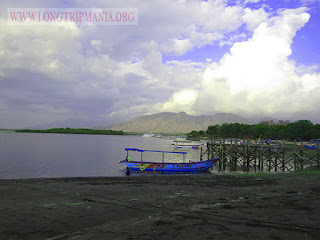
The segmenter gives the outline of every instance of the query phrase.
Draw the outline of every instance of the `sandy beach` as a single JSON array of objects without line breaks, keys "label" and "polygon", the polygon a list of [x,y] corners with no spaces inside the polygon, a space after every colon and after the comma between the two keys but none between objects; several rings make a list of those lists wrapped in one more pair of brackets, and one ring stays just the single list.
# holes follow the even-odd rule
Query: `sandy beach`
[{"label": "sandy beach", "polygon": [[108,178],[79,178],[0,180],[0,240],[15,239],[156,239],[320,239],[320,176],[306,173],[279,173],[256,175],[219,174],[189,175],[149,175]]}]

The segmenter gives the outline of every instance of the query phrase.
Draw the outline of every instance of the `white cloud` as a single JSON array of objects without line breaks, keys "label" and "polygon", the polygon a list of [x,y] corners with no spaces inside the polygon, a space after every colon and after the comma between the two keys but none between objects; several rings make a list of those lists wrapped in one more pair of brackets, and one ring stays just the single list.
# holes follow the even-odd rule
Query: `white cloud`
[{"label": "white cloud", "polygon": [[91,40],[90,42],[92,46],[96,48],[96,50],[100,52],[101,51],[102,41],[100,40]]},{"label": "white cloud", "polygon": [[225,45],[229,45],[231,46],[235,43],[240,41],[246,38],[248,36],[244,33],[239,33],[241,34],[236,34],[232,35],[227,39],[226,40],[222,40],[219,42],[219,46],[222,47]]},{"label": "white cloud", "polygon": [[262,23],[255,30],[251,38],[244,42],[238,42],[234,44],[230,50],[219,62],[214,62],[208,65],[203,71],[201,86],[196,92],[189,95],[190,102],[186,106],[182,106],[179,96],[189,96],[180,91],[176,91],[168,101],[162,105],[162,108],[177,112],[187,109],[190,113],[203,114],[207,114],[215,112],[231,112],[251,116],[268,115],[289,117],[299,112],[307,113],[311,116],[313,111],[320,112],[319,106],[316,103],[320,101],[320,97],[318,93],[320,89],[320,74],[312,73],[296,72],[302,67],[296,67],[294,62],[287,59],[291,53],[291,48],[292,40],[298,30],[308,22],[310,16],[306,13],[304,8],[293,10],[287,10],[280,12],[278,16],[274,17],[269,20]]},{"label": "white cloud", "polygon": [[84,62],[86,64],[87,68],[86,70],[83,70],[83,72],[90,72],[92,75],[102,79],[107,77],[113,74],[113,72],[117,64],[118,63],[111,59],[110,58],[108,55],[104,55],[103,54],[96,56],[92,57],[88,57]]},{"label": "white cloud", "polygon": [[262,0],[245,0],[244,4],[245,2],[245,4],[248,3],[257,3],[261,1]]},{"label": "white cloud", "polygon": [[161,61],[162,55],[158,52],[152,52],[147,56],[143,62],[136,62],[132,64],[123,64],[117,75],[121,72],[121,76],[125,76],[127,74],[133,74],[137,77],[142,75],[142,79],[134,80],[133,76],[125,82],[125,87],[132,90],[132,91],[114,106],[111,113],[106,115],[114,118],[120,116],[129,118],[148,113],[155,113],[163,111],[175,111],[179,109],[186,112],[193,113],[193,110],[188,111],[187,107],[191,107],[197,95],[197,91],[196,89],[200,87],[202,72],[206,64],[187,61],[170,61],[163,65]]},{"label": "white cloud", "polygon": [[[96,0],[95,4],[100,7],[135,7],[139,9],[139,26],[78,26],[74,24],[52,24],[52,26],[9,26],[0,18],[0,78],[1,90],[0,100],[2,108],[6,108],[6,122],[11,116],[16,119],[20,110],[22,116],[27,116],[31,123],[33,119],[47,119],[44,108],[51,112],[50,116],[54,120],[71,116],[102,115],[115,119],[126,119],[143,114],[160,111],[184,111],[189,113],[206,114],[219,111],[254,113],[266,111],[270,113],[285,111],[293,112],[302,108],[301,102],[309,103],[309,109],[316,109],[317,105],[311,103],[307,96],[312,96],[317,99],[316,90],[319,83],[315,68],[304,66],[296,67],[294,62],[288,60],[291,50],[291,44],[296,32],[308,21],[309,15],[305,13],[306,9],[290,10],[279,12],[277,17],[269,18],[273,13],[268,14],[263,8],[254,10],[240,6],[227,6],[227,1],[180,1],[162,0],[149,2],[105,1]],[[220,45],[233,45],[229,52],[217,63],[211,59],[217,59],[214,51],[211,58],[203,62],[195,62],[187,60],[161,62],[163,55],[180,56],[208,45]],[[40,115],[25,114],[30,109]],[[86,7],[87,2],[82,2],[76,7]],[[25,120],[21,117],[20,125]],[[26,79],[26,73],[31,75]],[[246,27],[249,31],[243,31]]]},{"label": "white cloud", "polygon": [[232,32],[238,29],[243,24],[242,20],[243,12],[241,7],[237,6],[226,6],[225,1],[211,1],[203,2],[191,1],[181,2],[167,1],[165,2],[161,1],[161,3],[156,1],[153,5],[151,10],[149,5],[139,8],[139,14],[153,14],[154,18],[158,19],[158,22],[153,24],[145,22],[139,21],[144,26],[145,30],[143,36],[138,34],[138,40],[141,36],[145,41],[150,35],[158,44],[159,50],[166,54],[178,55],[182,55],[191,49],[197,47],[201,47],[207,44],[213,45],[223,39],[224,34]]},{"label": "white cloud", "polygon": [[188,50],[192,49],[193,45],[191,43],[189,39],[174,39],[172,44],[173,50],[176,54],[181,55],[185,54]]},{"label": "white cloud", "polygon": [[318,65],[313,65],[309,66],[305,65],[300,65],[295,68],[295,73],[298,75],[303,75],[308,73],[312,74],[317,72],[320,68],[320,66]]},{"label": "white cloud", "polygon": [[191,108],[197,98],[198,94],[194,89],[184,89],[182,90],[174,93],[172,97],[169,99],[170,100],[161,106],[160,104],[160,109],[158,109],[158,111],[163,112],[176,112],[178,108],[179,109],[184,109],[182,110],[192,115],[194,112]]},{"label": "white cloud", "polygon": [[257,10],[253,10],[249,8],[245,8],[244,11],[243,21],[246,23],[247,27],[250,31],[254,31],[261,23],[267,21],[269,14],[262,8],[261,8]]},{"label": "white cloud", "polygon": [[306,99],[306,96],[311,96],[315,99],[320,99],[315,93],[315,89],[319,89],[320,83],[319,74],[304,75],[300,77],[296,75],[294,62],[288,60],[288,57],[291,53],[291,44],[296,32],[308,21],[309,15],[304,12],[305,8],[304,9],[290,10],[281,12],[279,16],[273,18],[269,21],[261,24],[254,32],[253,36],[248,41],[234,44],[229,53],[224,56],[219,63],[212,63],[205,71],[203,77],[203,90],[200,94],[194,109],[199,109],[199,113],[203,113],[207,111],[215,112],[217,111],[242,113],[253,115],[261,113],[268,114],[292,114],[306,109],[304,105],[308,101],[310,109],[315,110],[317,106]]},{"label": "white cloud", "polygon": [[48,26],[31,26],[27,25],[23,26],[11,26],[6,24],[6,21],[0,19],[1,34],[0,41],[0,48],[2,51],[0,58],[1,64],[0,69],[13,69],[17,68],[40,72],[48,74],[59,79],[66,74],[70,77],[73,73],[73,70],[70,66],[66,67],[65,63],[72,61],[76,64],[75,60],[81,60],[81,56],[78,54],[81,48],[81,44],[76,40],[80,37],[80,32],[77,26],[73,23],[53,23]]}]

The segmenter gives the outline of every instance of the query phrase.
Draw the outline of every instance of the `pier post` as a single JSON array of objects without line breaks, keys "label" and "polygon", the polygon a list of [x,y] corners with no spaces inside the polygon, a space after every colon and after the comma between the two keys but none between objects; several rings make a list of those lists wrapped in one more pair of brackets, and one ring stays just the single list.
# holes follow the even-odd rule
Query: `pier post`
[{"label": "pier post", "polygon": [[222,147],[222,140],[223,139],[219,138],[219,163],[218,167],[220,172],[222,169],[223,162]]},{"label": "pier post", "polygon": [[300,150],[300,157],[301,155],[300,164],[301,162],[300,169],[302,170],[304,166],[303,155],[303,149],[302,151],[303,145],[302,146],[303,143],[301,139]]},{"label": "pier post", "polygon": [[[283,148],[282,153],[282,171],[285,171],[285,148]],[[284,147],[284,142],[283,145]]]},{"label": "pier post", "polygon": [[[218,157],[214,154],[217,154],[217,150],[216,147],[213,151],[213,148],[211,152],[210,155],[210,159],[212,159]],[[212,146],[213,147],[213,143]]]},{"label": "pier post", "polygon": [[[247,147],[246,151],[247,159],[247,172],[251,171],[250,170],[250,152],[251,154],[250,147],[250,140],[248,137],[247,142]],[[245,140],[244,141],[245,143]]]},{"label": "pier post", "polygon": [[[234,171],[237,171],[237,153],[235,150],[233,153],[233,162],[234,166],[232,167],[234,167]],[[236,138],[235,140],[235,149],[236,147]],[[232,141],[231,144],[232,146]]]},{"label": "pier post", "polygon": [[320,159],[319,152],[319,141],[320,141],[318,138],[317,143],[317,147],[316,151],[317,155],[317,167],[320,167],[319,163]]},{"label": "pier post", "polygon": [[263,172],[264,164],[264,152],[263,145],[262,143],[260,151],[261,161],[261,165],[260,166],[261,172]]},{"label": "pier post", "polygon": [[209,161],[210,157],[211,148],[213,148],[212,140],[211,139],[211,143],[210,145],[208,140],[207,145],[207,151],[208,159]]},{"label": "pier post", "polygon": [[294,140],[294,170],[297,170],[297,166],[296,153],[295,155],[296,151],[296,140]]},{"label": "pier post", "polygon": [[271,172],[272,157],[272,154],[270,145],[270,141],[269,141],[268,156],[269,166],[268,167],[268,171]]},{"label": "pier post", "polygon": [[254,157],[254,168],[256,173],[257,169],[257,138],[255,141],[255,148],[254,152],[255,150]]},{"label": "pier post", "polygon": [[276,138],[275,145],[276,143],[275,152],[275,169],[274,169],[276,173],[278,166],[278,141]]}]

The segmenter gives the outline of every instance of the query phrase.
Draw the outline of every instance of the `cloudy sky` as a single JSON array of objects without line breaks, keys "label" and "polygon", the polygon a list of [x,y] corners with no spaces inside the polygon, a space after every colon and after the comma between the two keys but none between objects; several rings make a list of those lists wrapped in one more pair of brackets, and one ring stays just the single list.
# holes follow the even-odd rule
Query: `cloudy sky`
[{"label": "cloudy sky", "polygon": [[[68,119],[77,119],[99,123],[103,122],[107,124],[127,120],[133,117],[167,111],[174,112],[184,112],[194,115],[209,115],[222,112],[234,113],[249,118],[259,119],[266,116],[281,119],[310,119],[315,123],[320,121],[320,0],[235,0],[231,1],[223,0],[154,0],[150,1],[128,0],[119,0],[107,1],[103,0],[85,1],[52,0],[44,1],[12,1],[0,2],[0,128],[19,128]],[[138,25],[85,25],[73,22],[53,22],[46,25],[36,24],[19,26],[15,24],[8,24],[7,8],[134,8],[138,10]]]}]

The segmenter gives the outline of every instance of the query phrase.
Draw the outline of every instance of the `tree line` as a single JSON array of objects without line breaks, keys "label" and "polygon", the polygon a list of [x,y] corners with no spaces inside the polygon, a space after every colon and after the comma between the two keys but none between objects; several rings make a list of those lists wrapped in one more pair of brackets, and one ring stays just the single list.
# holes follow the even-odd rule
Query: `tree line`
[{"label": "tree line", "polygon": [[51,129],[40,130],[26,129],[16,130],[16,132],[22,132],[41,133],[54,133],[73,134],[89,134],[108,135],[122,135],[126,134],[122,131],[104,130],[98,130],[82,128],[53,128]]},{"label": "tree line", "polygon": [[283,122],[275,123],[272,121],[267,121],[256,124],[251,125],[247,124],[233,123],[225,123],[221,125],[217,124],[209,127],[206,131],[201,130],[199,131],[192,131],[186,135],[190,138],[198,138],[202,137],[217,138],[245,138],[258,139],[256,138],[265,139],[288,139],[307,140],[320,138],[320,124],[314,124],[308,120],[300,120],[292,123],[288,122],[284,123]]}]

